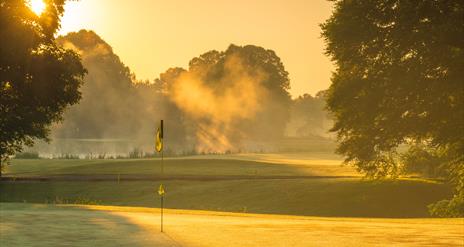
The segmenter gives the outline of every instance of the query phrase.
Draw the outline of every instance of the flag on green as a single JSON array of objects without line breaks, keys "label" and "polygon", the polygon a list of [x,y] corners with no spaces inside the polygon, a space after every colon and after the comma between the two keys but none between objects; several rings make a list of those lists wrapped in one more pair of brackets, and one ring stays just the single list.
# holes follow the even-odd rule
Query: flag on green
[{"label": "flag on green", "polygon": [[165,192],[164,188],[162,184],[161,183],[158,189],[158,193],[160,196],[164,196]]},{"label": "flag on green", "polygon": [[163,120],[161,120],[160,125],[157,130],[155,144],[155,148],[157,152],[161,152],[163,149]]}]

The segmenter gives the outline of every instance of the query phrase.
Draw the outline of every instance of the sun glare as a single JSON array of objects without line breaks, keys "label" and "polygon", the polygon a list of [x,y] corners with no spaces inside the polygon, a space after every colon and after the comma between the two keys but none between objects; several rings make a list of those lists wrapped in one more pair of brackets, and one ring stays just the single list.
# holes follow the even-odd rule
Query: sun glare
[{"label": "sun glare", "polygon": [[45,9],[46,5],[43,0],[30,0],[30,7],[33,12],[38,15],[41,15],[42,13]]}]

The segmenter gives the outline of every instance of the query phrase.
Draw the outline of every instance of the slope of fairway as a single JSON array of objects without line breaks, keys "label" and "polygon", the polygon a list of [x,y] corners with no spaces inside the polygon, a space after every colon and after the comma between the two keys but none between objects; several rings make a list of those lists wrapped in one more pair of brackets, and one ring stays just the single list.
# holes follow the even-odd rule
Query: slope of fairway
[{"label": "slope of fairway", "polygon": [[104,246],[193,246],[197,247],[232,246],[380,246],[462,246],[464,242],[463,232],[464,226],[464,219],[373,219],[306,217],[263,215],[220,213],[201,211],[167,210],[165,216],[165,233],[159,233],[159,209],[94,206],[57,206],[30,204],[9,204],[1,203],[0,208],[0,243],[5,246]]},{"label": "slope of fairway", "polygon": [[[163,182],[166,188],[166,207],[180,209],[192,209],[222,211],[316,216],[371,217],[428,217],[427,205],[450,195],[451,189],[446,185],[434,182],[421,180],[406,180],[368,181],[354,179],[256,179],[205,181],[187,181],[171,180]],[[59,181],[55,182],[0,182],[0,201],[4,202],[65,203],[97,203],[103,205],[158,207],[159,203],[156,191],[161,181],[95,182],[91,181]]]},{"label": "slope of fairway", "polygon": [[331,153],[296,153],[294,154],[245,154],[196,156],[185,158],[170,158],[165,161],[165,175],[160,177],[160,159],[83,160],[52,160],[48,159],[28,160],[13,160],[13,165],[9,166],[7,172],[8,180],[0,182],[0,202],[67,203],[154,207],[158,206],[156,190],[161,182],[166,186],[166,204],[168,208],[293,215],[351,217],[429,217],[427,205],[450,196],[451,186],[434,181],[409,179],[374,181],[364,180],[351,167],[341,166],[341,161]]},{"label": "slope of fairway", "polygon": [[[288,155],[256,154],[218,155],[206,155],[181,158],[169,158],[164,160],[164,175],[168,176],[179,175],[225,176],[229,175],[268,176],[288,176],[295,175],[300,176],[304,175],[313,176],[361,176],[352,167],[342,166],[339,157],[333,155],[321,153],[313,153],[304,155],[286,154]],[[78,160],[36,159],[26,160],[16,159],[12,161],[12,165],[8,166],[5,174],[9,176],[40,176],[70,174],[76,175],[90,175],[107,174],[111,175],[126,174],[160,175],[161,171],[161,163],[160,159],[118,159],[96,160]]]}]

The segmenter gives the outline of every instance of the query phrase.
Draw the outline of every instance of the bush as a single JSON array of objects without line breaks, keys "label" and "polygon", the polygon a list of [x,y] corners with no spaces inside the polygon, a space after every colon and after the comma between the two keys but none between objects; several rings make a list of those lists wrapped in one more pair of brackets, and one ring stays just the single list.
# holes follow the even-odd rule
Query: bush
[{"label": "bush", "polygon": [[409,148],[408,151],[400,156],[400,160],[403,165],[403,172],[407,174],[415,173],[427,177],[447,177],[448,173],[445,165],[448,161],[448,158],[438,150],[422,145],[414,145]]},{"label": "bush", "polygon": [[79,156],[77,155],[67,153],[65,154],[61,154],[57,156],[54,156],[53,159],[79,159]]},{"label": "bush", "polygon": [[101,203],[100,201],[91,199],[87,197],[81,196],[79,196],[75,198],[64,198],[56,196],[56,197],[50,200],[47,199],[45,202],[47,204],[72,204],[91,205],[100,205]]},{"label": "bush", "polygon": [[128,157],[131,158],[143,158],[144,155],[142,150],[138,148],[134,148],[131,152],[130,150]]},{"label": "bush", "polygon": [[22,153],[17,153],[15,156],[16,159],[39,159],[39,154],[36,152],[20,152]]},{"label": "bush", "polygon": [[428,177],[440,177],[445,179],[453,185],[454,189],[454,193],[451,198],[439,201],[428,206],[429,212],[432,216],[441,217],[464,217],[464,161],[462,157],[462,154],[458,155],[454,147],[446,147],[438,149],[419,144],[410,147],[408,151],[400,156],[403,167],[405,173],[417,173],[420,175]]},{"label": "bush", "polygon": [[454,195],[452,199],[448,200],[442,200],[428,206],[429,211],[432,216],[441,217],[463,217],[464,215],[464,193],[461,192],[461,194]]}]

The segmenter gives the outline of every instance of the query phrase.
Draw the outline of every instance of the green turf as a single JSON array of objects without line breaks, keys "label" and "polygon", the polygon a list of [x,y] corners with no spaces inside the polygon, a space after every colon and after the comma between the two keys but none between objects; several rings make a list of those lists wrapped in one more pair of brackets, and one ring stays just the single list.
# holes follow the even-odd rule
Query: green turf
[{"label": "green turf", "polygon": [[268,246],[293,246],[297,247],[316,246],[350,246],[357,247],[382,245],[383,246],[462,246],[464,241],[462,237],[463,219],[400,219],[313,217],[246,214],[185,210],[164,210],[164,233],[160,233],[160,213],[158,209],[137,207],[93,206],[73,205],[61,206],[20,203],[0,203],[0,246],[32,246],[36,247],[63,246],[155,246],[159,247],[200,246],[211,247],[222,246],[226,247],[245,246],[253,247]]},{"label": "green turf", "polygon": [[[357,175],[352,168],[340,165],[340,160],[329,154],[262,154],[211,156],[198,156],[186,158],[173,158],[165,160],[165,175],[194,175],[208,176],[251,175],[257,179],[203,181],[199,180],[169,180],[164,182],[167,187],[166,205],[171,208],[260,213],[318,216],[389,217],[428,217],[427,206],[431,203],[447,197],[451,194],[451,188],[447,185],[429,181],[408,179],[379,181],[368,181],[360,178],[276,179],[259,179],[260,176],[278,176],[321,175],[326,176]],[[101,174],[114,174],[114,181],[59,181],[37,182],[12,181],[0,183],[0,201],[5,202],[64,203],[98,203],[104,205],[115,205],[157,207],[159,202],[155,196],[155,190],[161,181],[122,181],[118,183],[117,174],[160,175],[160,159],[82,160],[57,160],[41,159],[39,160],[13,160],[13,165],[8,166],[7,176],[44,176],[66,174],[82,177]]]},{"label": "green turf", "polygon": [[[196,209],[222,211],[319,216],[370,217],[428,217],[427,205],[442,198],[449,196],[451,188],[442,184],[418,180],[405,180],[376,182],[353,179],[274,179],[268,180],[197,181],[177,181],[173,180],[164,182],[167,191],[166,200],[166,206],[170,208],[185,209]],[[160,182],[115,182],[10,182],[0,184],[0,201],[6,202],[63,203],[96,203],[104,205],[159,207],[158,197],[155,192]]]},{"label": "green turf", "polygon": [[102,212],[69,207],[65,208],[60,208],[47,205],[15,204],[10,204],[0,203],[0,214],[1,218],[0,231],[0,246],[32,246],[36,247],[67,246],[85,247],[96,246],[174,246],[169,244],[170,240],[155,231],[152,235],[156,235],[151,239],[145,239],[146,235],[138,237],[144,231],[140,227],[130,222],[124,218]]},{"label": "green turf", "polygon": [[[191,158],[181,159],[177,158],[167,159],[164,162],[164,168],[165,175],[200,175],[204,176],[219,175],[251,175],[255,176],[268,175],[321,175],[325,176],[330,175],[357,175],[353,168],[341,165],[341,160],[328,159],[325,156],[320,155],[310,160],[299,160],[298,157],[294,159],[284,161],[289,163],[276,162],[272,163],[262,156],[256,156],[256,160],[251,160],[251,156],[244,156],[233,159],[229,157],[224,158],[212,156],[197,158]],[[130,174],[159,175],[161,172],[161,161],[158,159],[125,159],[103,160],[72,160],[38,159],[32,160],[22,159],[15,159],[12,163],[6,170],[6,175],[19,176],[57,175],[62,174],[87,175],[104,174]]]}]

